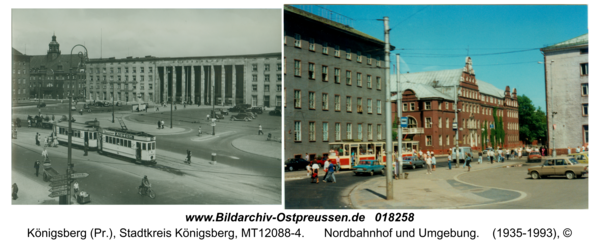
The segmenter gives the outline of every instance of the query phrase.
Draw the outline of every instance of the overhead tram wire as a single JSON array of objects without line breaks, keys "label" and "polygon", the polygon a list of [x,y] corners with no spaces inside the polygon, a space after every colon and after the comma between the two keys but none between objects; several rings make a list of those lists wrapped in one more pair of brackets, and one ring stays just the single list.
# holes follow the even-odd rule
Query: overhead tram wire
[{"label": "overhead tram wire", "polygon": [[[446,54],[424,53],[415,53],[403,52],[402,56],[405,57],[412,57],[433,58],[448,58],[463,57],[466,55],[462,54]],[[511,51],[502,52],[488,53],[472,54],[468,55],[471,57],[482,56],[501,55],[506,54],[534,51],[540,50],[539,49],[541,48],[532,48],[530,49],[517,50]]]},{"label": "overhead tram wire", "polygon": [[425,6],[418,11],[414,13],[408,17],[401,21],[397,24],[390,28],[390,31],[394,29],[397,26],[406,21],[415,15],[421,12],[427,8],[427,7],[431,7],[429,6]]}]

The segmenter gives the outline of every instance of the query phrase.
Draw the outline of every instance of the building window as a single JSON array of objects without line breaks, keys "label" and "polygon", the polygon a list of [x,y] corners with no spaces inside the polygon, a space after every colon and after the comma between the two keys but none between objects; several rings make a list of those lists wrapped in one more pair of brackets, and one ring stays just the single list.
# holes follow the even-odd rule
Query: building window
[{"label": "building window", "polygon": [[346,73],[346,84],[348,85],[352,85],[352,75],[351,71],[347,70]]},{"label": "building window", "polygon": [[584,125],[582,126],[583,128],[583,135],[584,141],[585,143],[589,143],[588,127],[588,125]]},{"label": "building window", "polygon": [[432,136],[426,136],[426,146],[432,146]]},{"label": "building window", "polygon": [[337,141],[341,141],[341,124],[339,123],[335,123],[335,140]]},{"label": "building window", "polygon": [[257,64],[252,64],[252,70],[253,72],[257,72],[258,71]]},{"label": "building window", "polygon": [[328,110],[328,94],[326,93],[322,93],[322,110]]},{"label": "building window", "polygon": [[277,92],[281,92],[282,90],[282,85],[278,85],[276,86]]},{"label": "building window", "polygon": [[439,135],[439,146],[443,146],[443,140],[442,135]]},{"label": "building window", "polygon": [[588,54],[589,51],[588,48],[583,48],[585,49],[580,49],[580,54]]},{"label": "building window", "polygon": [[294,107],[297,108],[301,108],[301,91],[299,90],[294,90]]},{"label": "building window", "polygon": [[446,145],[450,145],[450,143],[449,138],[450,140],[449,135],[447,135],[446,138],[446,143],[447,141]]},{"label": "building window", "polygon": [[351,49],[348,48],[346,51],[346,59],[348,60],[352,60]]},{"label": "building window", "polygon": [[415,104],[416,103],[412,102],[410,104],[410,111],[415,111]]},{"label": "building window", "polygon": [[322,125],[323,133],[323,141],[326,142],[328,141],[328,122],[323,122],[323,127]]},{"label": "building window", "polygon": [[328,80],[328,67],[323,65],[322,68],[322,81],[327,82]]},{"label": "building window", "polygon": [[430,117],[426,117],[425,120],[425,128],[431,128],[432,126],[432,119]]},{"label": "building window", "polygon": [[363,112],[362,107],[362,98],[358,97],[360,98],[357,98],[357,111],[358,113],[362,113]]},{"label": "building window", "polygon": [[367,88],[371,89],[372,87],[372,79],[371,75],[367,75]]},{"label": "building window", "polygon": [[448,110],[449,108],[449,103],[447,102],[445,102],[445,109]]},{"label": "building window", "polygon": [[377,100],[377,114],[382,114],[381,100]]},{"label": "building window", "polygon": [[301,142],[301,122],[299,121],[295,121],[294,124],[294,141],[297,142]]},{"label": "building window", "polygon": [[431,110],[431,102],[429,101],[425,102],[424,101],[425,109],[426,110]]},{"label": "building window", "polygon": [[314,38],[310,38],[309,41],[309,50],[311,51],[315,51],[315,43]]},{"label": "building window", "polygon": [[442,128],[442,117],[439,117],[438,120],[438,128]]},{"label": "building window", "polygon": [[295,41],[294,46],[298,48],[301,48],[301,35],[299,34],[295,34]]},{"label": "building window", "polygon": [[324,54],[328,54],[328,43],[326,42],[324,42],[322,46],[322,53]]},{"label": "building window", "polygon": [[346,99],[346,108],[347,112],[352,112],[352,101],[351,96],[347,96]]},{"label": "building window", "polygon": [[299,60],[294,60],[294,75],[300,77],[301,75],[301,61]]},{"label": "building window", "polygon": [[[144,73],[144,67],[140,67],[140,73]],[[111,69],[112,70],[112,69]],[[112,72],[112,71],[111,72]]]},{"label": "building window", "polygon": [[372,112],[372,99],[367,99],[367,111],[370,115]]},{"label": "building window", "polygon": [[357,61],[358,63],[362,63],[362,56],[360,51],[357,51]]},{"label": "building window", "polygon": [[315,109],[316,107],[315,97],[315,93],[313,92],[309,92],[309,109]]},{"label": "building window", "polygon": [[152,73],[153,72],[153,68],[151,67],[149,67],[149,73]]},{"label": "building window", "polygon": [[316,129],[315,122],[309,122],[309,141],[316,141]]},{"label": "building window", "polygon": [[252,92],[257,92],[257,85],[252,85]]},{"label": "building window", "polygon": [[581,90],[582,96],[588,96],[589,91],[588,88],[588,83],[583,83],[585,84],[581,84]]},{"label": "building window", "polygon": [[258,78],[257,79],[257,75],[252,75],[252,80],[253,82],[257,82]]},{"label": "building window", "polygon": [[381,90],[381,85],[382,87],[381,82],[381,77],[377,77],[376,80],[376,85],[378,90]]},{"label": "building window", "polygon": [[358,140],[362,141],[362,124],[358,124],[357,131],[357,136]]},{"label": "building window", "polygon": [[[132,69],[132,73],[136,73],[136,67],[133,67]],[[105,69],[104,68],[104,70],[105,70]]]},{"label": "building window", "polygon": [[282,80],[282,75],[281,74],[277,74],[277,82],[281,82]]},{"label": "building window", "polygon": [[121,68],[119,66],[117,69],[117,73],[121,73]]},{"label": "building window", "polygon": [[335,111],[341,111],[341,100],[340,95],[335,95],[334,98],[334,103]]},{"label": "building window", "polygon": [[276,106],[279,106],[277,107],[281,106],[281,100],[282,100],[281,96],[276,96]]},{"label": "building window", "polygon": [[357,85],[358,87],[362,87],[362,73],[357,73]]},{"label": "building window", "polygon": [[264,64],[264,68],[266,68],[263,70],[267,71],[270,71],[270,64]]},{"label": "building window", "polygon": [[407,103],[403,103],[403,109],[401,110],[406,111],[408,110],[408,104]]},{"label": "building window", "polygon": [[381,124],[377,124],[377,139],[380,140],[382,139],[382,126]]},{"label": "building window", "polygon": [[270,75],[269,74],[265,74],[267,75],[263,75],[265,76],[265,80],[263,81],[267,82],[270,82]]},{"label": "building window", "polygon": [[315,64],[313,63],[309,63],[309,69],[308,71],[309,79],[314,80],[315,78]]},{"label": "building window", "polygon": [[588,116],[588,103],[584,103],[586,104],[582,104],[582,112],[583,116]]},{"label": "building window", "polygon": [[341,72],[339,68],[334,68],[334,82],[339,84],[340,82],[340,72]]},{"label": "building window", "polygon": [[449,128],[449,118],[446,118],[446,128]]},{"label": "building window", "polygon": [[283,64],[279,63],[277,65],[277,71],[281,71],[282,69],[282,65]]},{"label": "building window", "polygon": [[352,125],[351,123],[347,123],[346,130],[347,128],[346,133],[346,139],[352,139]]},{"label": "building window", "polygon": [[373,139],[372,130],[372,124],[368,124],[367,127],[367,136],[368,138],[366,139],[371,140]]},{"label": "building window", "polygon": [[264,92],[270,92],[270,85],[264,85]]}]

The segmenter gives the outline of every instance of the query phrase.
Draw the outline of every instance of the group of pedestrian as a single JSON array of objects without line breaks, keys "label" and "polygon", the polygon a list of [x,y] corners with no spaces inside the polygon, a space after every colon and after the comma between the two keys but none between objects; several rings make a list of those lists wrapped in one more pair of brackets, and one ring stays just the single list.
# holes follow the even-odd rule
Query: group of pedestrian
[{"label": "group of pedestrian", "polygon": [[164,124],[165,126],[164,120],[161,120],[157,121],[158,130],[159,129],[164,129]]},{"label": "group of pedestrian", "polygon": [[[335,172],[339,172],[340,168],[339,161],[338,159],[335,163],[330,161],[330,159],[326,157],[323,167],[325,174],[322,180],[326,182],[336,183]],[[319,183],[319,176],[318,176],[320,165],[317,161],[313,160],[312,159],[306,167],[307,171],[307,175],[310,175],[311,179],[311,183]]]},{"label": "group of pedestrian", "polygon": [[[575,152],[578,153],[582,153],[586,152],[586,148],[588,147],[583,147],[577,146],[577,148],[575,148]],[[571,154],[572,152],[572,151],[571,147],[568,147],[568,154]],[[590,150],[588,149],[587,149],[588,151]]]}]

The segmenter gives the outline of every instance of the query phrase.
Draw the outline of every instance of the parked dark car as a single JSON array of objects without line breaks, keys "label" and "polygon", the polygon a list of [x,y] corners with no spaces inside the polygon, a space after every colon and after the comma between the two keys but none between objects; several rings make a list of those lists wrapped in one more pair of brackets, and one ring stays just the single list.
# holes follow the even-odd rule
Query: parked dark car
[{"label": "parked dark car", "polygon": [[46,103],[44,102],[39,102],[41,103],[36,106],[39,108],[46,107]]},{"label": "parked dark car", "polygon": [[218,113],[220,112],[222,115],[228,115],[229,113],[228,111],[224,109],[219,108],[214,110]]},{"label": "parked dark car", "polygon": [[249,110],[252,112],[256,114],[262,114],[263,112],[263,111],[262,107],[253,107]]},{"label": "parked dark car", "polygon": [[272,111],[269,112],[269,115],[274,116],[281,116],[282,114],[281,115],[281,111],[278,106],[277,108],[276,106],[276,109]]},{"label": "parked dark car", "polygon": [[284,166],[284,170],[287,171],[292,171],[297,170],[306,169],[306,165],[310,164],[309,163],[309,162],[302,158],[292,158],[294,159],[289,159],[285,162]]},{"label": "parked dark car", "polygon": [[227,109],[230,112],[243,112],[248,109],[251,108],[251,105],[247,104],[241,104],[237,105],[231,108]]}]

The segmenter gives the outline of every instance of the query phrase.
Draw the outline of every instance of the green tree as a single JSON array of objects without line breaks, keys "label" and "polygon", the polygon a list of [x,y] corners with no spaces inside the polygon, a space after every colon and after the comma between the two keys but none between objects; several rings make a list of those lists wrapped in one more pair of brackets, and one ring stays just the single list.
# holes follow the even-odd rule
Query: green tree
[{"label": "green tree", "polygon": [[504,147],[505,139],[505,132],[503,124],[503,117],[499,117],[498,130],[499,145],[502,147]]},{"label": "green tree", "polygon": [[547,136],[547,117],[546,113],[542,111],[540,107],[536,110],[530,99],[525,95],[519,95],[517,99],[518,99],[519,109],[518,108],[519,120],[519,137],[523,142],[530,143],[537,139],[541,139],[544,143]]},{"label": "green tree", "polygon": [[487,147],[487,134],[486,121],[483,121],[481,125],[482,130],[481,137],[481,141],[482,149],[488,148]]},{"label": "green tree", "polygon": [[497,107],[495,107],[494,106],[492,116],[493,114],[493,127],[490,131],[490,140],[492,143],[492,148],[496,149],[496,147],[498,143],[498,124],[497,111]]}]

